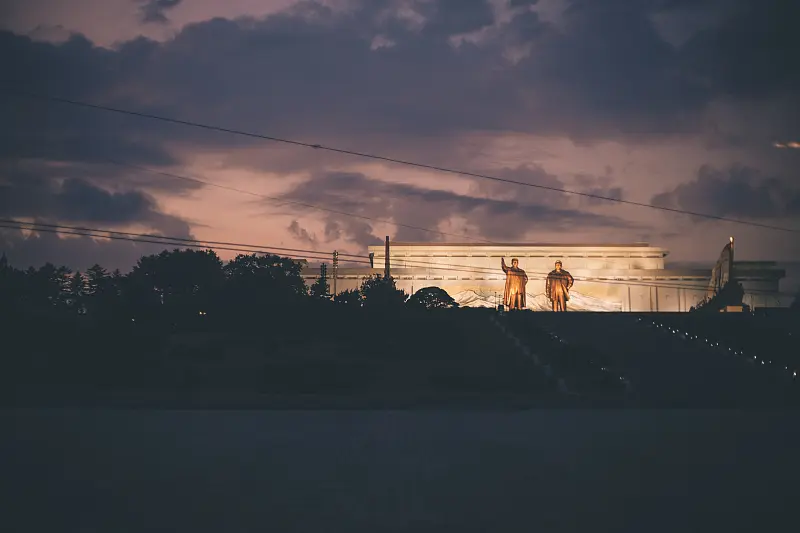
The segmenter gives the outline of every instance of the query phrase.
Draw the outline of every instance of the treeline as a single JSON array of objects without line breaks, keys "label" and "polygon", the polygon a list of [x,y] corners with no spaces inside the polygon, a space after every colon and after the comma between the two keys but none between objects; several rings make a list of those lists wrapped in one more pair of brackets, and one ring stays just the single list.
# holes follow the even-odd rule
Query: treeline
[{"label": "treeline", "polygon": [[402,306],[425,308],[450,308],[458,306],[443,290],[425,287],[411,297],[397,288],[393,278],[385,279],[379,275],[363,279],[360,289],[345,291],[331,298],[329,280],[322,275],[308,287],[301,276],[302,266],[298,261],[274,255],[240,255],[225,263],[211,250],[176,249],[141,258],[129,273],[123,274],[118,270],[110,272],[98,264],[82,272],[48,263],[41,267],[21,270],[10,267],[6,260],[0,261],[0,310],[15,315],[86,315],[102,320],[159,321],[195,321],[217,316],[229,319],[252,319],[308,306],[346,306],[350,308],[398,308]]}]

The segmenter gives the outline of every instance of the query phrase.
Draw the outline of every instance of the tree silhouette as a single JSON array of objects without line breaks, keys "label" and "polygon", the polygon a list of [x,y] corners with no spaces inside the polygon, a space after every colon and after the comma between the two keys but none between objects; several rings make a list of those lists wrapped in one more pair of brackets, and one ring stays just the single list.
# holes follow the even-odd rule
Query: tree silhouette
[{"label": "tree silhouette", "polygon": [[68,300],[69,306],[75,309],[79,313],[84,313],[84,301],[86,294],[87,287],[86,286],[86,280],[80,271],[76,271],[72,276],[69,283],[69,289]]},{"label": "tree silhouette", "polygon": [[398,307],[404,303],[408,297],[405,292],[396,288],[396,283],[392,277],[385,278],[378,274],[365,279],[362,283],[360,291],[363,299],[363,303],[364,307],[373,308],[394,308]]},{"label": "tree silhouette", "polygon": [[301,276],[302,265],[298,261],[273,255],[261,255],[252,254],[237,256],[224,267],[224,271],[226,279],[225,302],[226,313],[231,317],[237,317],[251,321],[260,316],[280,313],[288,306],[298,305],[308,293],[306,285]]},{"label": "tree silhouette", "polygon": [[195,316],[213,304],[214,300],[224,283],[224,275],[221,261],[213,250],[176,249],[158,254],[142,257],[127,278],[125,285],[130,293],[132,304],[136,313],[156,313],[157,308],[173,317],[182,317]]},{"label": "tree silhouette", "polygon": [[95,264],[86,271],[87,282],[86,287],[86,294],[89,296],[99,296],[108,290],[110,277],[107,271],[98,264]]},{"label": "tree silhouette", "polygon": [[116,278],[112,278],[104,268],[97,264],[86,270],[86,283],[85,296],[84,300],[88,313],[101,317],[110,318],[114,316],[118,316],[122,310],[123,305],[123,301],[121,297],[121,285],[122,275],[116,270]]},{"label": "tree silhouette", "polygon": [[8,311],[12,311],[20,305],[25,294],[26,284],[25,273],[14,268],[9,265],[4,253],[0,258],[0,308]]},{"label": "tree silhouette", "polygon": [[63,266],[57,267],[49,262],[38,269],[29,268],[26,274],[26,292],[30,302],[35,308],[52,310],[65,308],[69,297],[71,278],[69,269]]},{"label": "tree silhouette", "polygon": [[325,264],[323,263],[320,268],[320,274],[318,277],[309,289],[309,293],[313,298],[326,300],[330,298],[330,288],[327,279],[327,269]]},{"label": "tree silhouette", "polygon": [[445,291],[438,287],[426,287],[419,290],[410,297],[407,303],[409,306],[431,310],[432,309],[450,309],[459,307],[452,297]]},{"label": "tree silhouette", "polygon": [[355,289],[350,289],[341,292],[334,296],[334,302],[339,304],[357,307],[361,307],[363,302],[362,296],[359,290]]}]

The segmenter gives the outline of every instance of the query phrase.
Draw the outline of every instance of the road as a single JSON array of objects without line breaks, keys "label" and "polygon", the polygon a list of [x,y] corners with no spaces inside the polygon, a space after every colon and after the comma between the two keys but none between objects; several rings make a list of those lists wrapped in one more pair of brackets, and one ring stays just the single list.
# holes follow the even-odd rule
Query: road
[{"label": "road", "polygon": [[282,532],[481,531],[648,531],[774,531],[795,529],[799,432],[793,413],[717,411],[534,411],[510,413],[473,412],[195,411],[39,409],[0,411],[0,473],[0,530],[18,532],[211,532],[278,531]]}]

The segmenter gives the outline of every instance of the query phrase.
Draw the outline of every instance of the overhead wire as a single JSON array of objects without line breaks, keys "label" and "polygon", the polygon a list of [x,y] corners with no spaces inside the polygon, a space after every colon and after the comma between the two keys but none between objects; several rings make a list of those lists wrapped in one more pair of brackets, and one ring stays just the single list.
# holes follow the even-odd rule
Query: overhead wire
[{"label": "overhead wire", "polygon": [[[489,267],[473,266],[410,260],[403,258],[393,258],[393,263],[410,264],[410,267],[396,266],[392,268],[396,270],[406,268],[417,268],[431,272],[449,272],[478,274],[484,276],[496,276],[501,279],[504,275],[496,269]],[[575,281],[603,284],[654,287],[672,289],[681,289],[704,292],[709,289],[708,285],[694,285],[675,283],[676,280],[655,281],[639,280],[609,279],[606,277],[574,276]],[[526,275],[531,279],[542,281],[546,279],[550,272],[526,270]],[[787,293],[763,289],[747,289],[747,292],[770,294],[774,295],[793,296]]]},{"label": "overhead wire", "polygon": [[4,93],[35,99],[70,105],[87,109],[91,109],[120,114],[213,131],[325,151],[407,166],[504,183],[522,186],[605,201],[726,222],[792,233],[800,233],[800,229],[791,228],[738,219],[641,202],[533,183],[421,163],[380,155],[338,148],[273,136],[158,115],[86,102],[77,100],[16,90],[15,91],[3,90]]},{"label": "overhead wire", "polygon": [[[166,176],[205,184],[225,189],[283,202],[281,198],[271,197],[242,189],[233,188],[194,178],[160,171],[146,167],[106,159],[108,162],[119,165]],[[417,266],[422,265],[430,265],[437,266],[440,270],[453,271],[481,273],[481,268],[485,270],[487,274],[492,274],[496,271],[488,267],[476,267],[472,265],[461,265],[429,262],[404,258],[400,261],[407,263],[413,263]],[[319,206],[299,202],[289,201],[284,203],[297,204],[349,216],[387,223],[409,228],[452,236],[468,237],[470,236],[453,234],[416,226],[412,226],[340,211],[332,210]],[[579,281],[610,282],[616,282],[624,284],[640,284],[642,282],[618,280],[605,280],[597,278],[580,278]],[[691,290],[707,290],[708,287],[680,285],[679,288]],[[774,294],[775,291],[753,289],[749,292],[762,292]],[[647,284],[647,285],[668,288],[668,286],[662,283]],[[348,254],[339,254],[354,257],[367,257]],[[547,276],[547,273],[540,272],[535,274]],[[489,244],[498,244],[491,241],[482,241]]]},{"label": "overhead wire", "polygon": [[[277,201],[283,201],[283,199],[272,197],[249,191],[217,184],[192,177],[188,177],[144,167],[105,159],[111,163],[166,176],[204,184]],[[426,265],[435,266],[437,270],[477,273],[494,274],[495,270],[488,267],[477,267],[473,265],[461,265],[445,263],[431,262],[402,258],[403,263],[413,263],[414,267]],[[467,235],[456,235],[421,227],[406,225],[340,211],[332,210],[319,206],[299,202],[289,201],[286,203],[292,203],[349,216],[393,224],[419,230],[462,237]],[[580,281],[587,281],[633,285],[642,285],[667,288],[671,287],[663,283],[654,283],[650,284],[639,282],[635,280],[611,280],[585,277],[576,279]],[[124,235],[163,238],[157,235],[135,233],[101,229],[75,227],[62,225],[56,225],[62,228],[108,232]],[[190,239],[185,239],[169,237],[173,240],[188,242],[200,242],[217,245],[229,245],[243,247],[264,248],[259,245]],[[304,253],[327,253],[313,250],[286,248],[270,246],[270,250],[290,251]],[[691,290],[707,290],[707,287],[682,285],[673,287]],[[345,257],[367,258],[367,256],[340,252],[338,256]],[[530,272],[535,275],[546,276],[545,272]],[[776,291],[759,290],[759,292],[774,294]],[[9,222],[0,218],[0,222]],[[492,244],[496,244],[490,241],[483,241]],[[749,292],[757,292],[755,288]],[[312,259],[320,259],[318,256]]]},{"label": "overhead wire", "polygon": [[[125,114],[252,137],[369,158],[434,170],[551,190],[557,192],[575,194],[592,198],[619,202],[692,215],[786,231],[800,231],[796,230],[704,214],[617,199],[603,196],[499,178],[401,160],[296,141],[176,119],[93,104],[60,98],[35,95],[53,101],[112,112]],[[475,240],[473,236],[443,232],[426,228],[335,210],[312,204],[279,198],[194,178],[111,160],[106,160],[111,163],[153,173],[255,196],[287,204],[292,204],[382,223],[450,236],[456,236]],[[612,280],[592,278],[585,278],[581,281],[586,281],[627,284],[644,284],[633,280]],[[122,235],[163,239],[161,237],[148,234],[135,234],[123,232],[112,232]],[[255,247],[256,246],[214,241],[202,241],[209,244]],[[286,248],[270,247],[274,250],[292,251],[306,253],[314,251]],[[437,263],[436,270],[464,270],[450,268]],[[695,287],[680,285],[679,288],[703,290],[707,287]],[[174,240],[185,243],[200,241],[174,238]],[[469,266],[471,272],[489,273],[478,270]],[[668,287],[663,283],[651,284],[651,286]],[[352,254],[339,254],[352,257],[365,257]],[[82,231],[88,228],[74,228]],[[491,243],[482,239],[477,239],[484,242]]]},{"label": "overhead wire", "polygon": [[[145,238],[132,235],[115,235],[113,231],[105,230],[83,231],[60,227],[38,227],[34,224],[28,223],[21,223],[11,224],[0,221],[0,228],[23,230],[28,230],[36,232],[45,232],[63,235],[71,235],[152,244],[189,248],[234,251],[246,254],[261,254],[278,255],[286,258],[300,260],[312,259],[325,261],[330,259],[330,255],[322,255],[324,252],[308,253],[301,256],[280,254],[278,250],[271,248],[254,249],[233,246],[209,245],[200,241],[193,242],[185,240],[174,241],[167,237]],[[347,259],[346,263],[353,263],[370,264],[369,260]]]},{"label": "overhead wire", "polygon": [[[273,246],[267,246],[230,242],[215,241],[165,236],[154,234],[128,232],[116,230],[82,227],[59,224],[52,224],[36,222],[25,222],[8,219],[0,219],[0,223],[15,224],[22,224],[54,228],[60,228],[72,230],[110,233],[114,234],[146,238],[168,239],[172,241],[195,243],[202,243],[227,246],[233,246],[247,248],[267,248],[278,251],[286,251],[304,253],[325,254],[329,252],[316,250],[298,249]],[[344,253],[339,253],[338,256],[360,258],[367,259],[369,256]]]},{"label": "overhead wire", "polygon": [[164,176],[205,185],[221,189],[253,196],[283,204],[294,205],[367,221],[381,223],[397,227],[416,230],[449,237],[458,237],[484,243],[492,243],[492,241],[469,235],[442,231],[385,219],[343,211],[301,201],[272,196],[243,189],[220,184],[198,178],[162,171],[139,165],[103,158],[106,162],[116,165]]},{"label": "overhead wire", "polygon": [[[254,245],[240,245],[236,243],[219,243],[209,246],[209,241],[195,240],[129,232],[120,232],[113,230],[49,224],[23,222],[0,219],[0,228],[23,229],[38,232],[45,232],[133,242],[200,249],[209,249],[239,252],[249,254],[258,253],[275,255],[277,251],[288,249],[270,246],[256,249]],[[652,287],[701,291],[707,291],[709,286],[698,286],[665,282],[651,282],[635,280],[613,280],[585,276],[573,278],[577,281],[603,284]],[[423,268],[429,271],[440,271],[479,274],[486,276],[495,275],[500,276],[497,270],[487,267],[460,265],[454,265],[447,263],[419,262],[428,266],[422,267],[412,265],[412,268]],[[287,258],[297,260],[306,260],[311,259],[323,261],[331,259],[325,252],[309,250],[303,256],[289,255],[281,255]],[[748,292],[784,296],[793,296],[783,292],[758,289],[748,289]],[[527,271],[532,279],[544,281],[549,273],[534,271]],[[345,263],[374,265],[372,261],[361,259],[354,255],[355,259],[347,259]]]}]

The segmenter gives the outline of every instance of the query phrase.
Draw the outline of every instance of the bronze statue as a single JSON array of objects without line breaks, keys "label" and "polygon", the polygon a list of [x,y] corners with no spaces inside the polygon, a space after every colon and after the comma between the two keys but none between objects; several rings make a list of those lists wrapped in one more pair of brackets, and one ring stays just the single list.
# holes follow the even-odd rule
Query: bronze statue
[{"label": "bronze statue", "polygon": [[568,271],[562,269],[562,264],[560,260],[555,263],[555,269],[549,273],[546,279],[546,284],[545,293],[553,308],[553,311],[562,312],[567,310],[567,301],[569,301],[569,291],[574,283],[574,279]]},{"label": "bronze statue", "polygon": [[504,294],[504,304],[509,309],[526,309],[526,286],[528,278],[524,270],[518,267],[519,262],[517,258],[512,258],[512,266],[508,267],[505,263],[504,258],[501,258],[501,268],[506,274],[506,280]]}]

